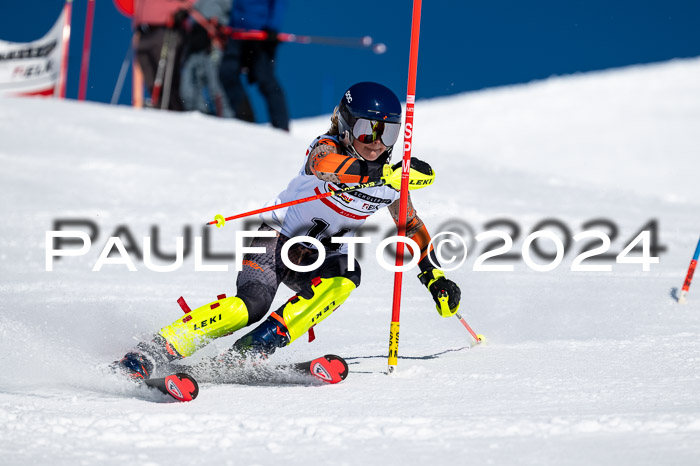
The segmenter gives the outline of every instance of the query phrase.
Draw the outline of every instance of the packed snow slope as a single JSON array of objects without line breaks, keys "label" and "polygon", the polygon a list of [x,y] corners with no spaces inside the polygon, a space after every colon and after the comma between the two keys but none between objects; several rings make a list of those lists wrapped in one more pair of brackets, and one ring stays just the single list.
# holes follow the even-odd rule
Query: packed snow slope
[{"label": "packed snow slope", "polygon": [[[235,294],[234,236],[246,223],[230,222],[222,229],[203,226],[217,214],[231,215],[261,206],[283,189],[302,164],[308,144],[328,127],[328,117],[294,122],[292,133],[194,114],[178,114],[45,99],[0,99],[0,439],[1,464],[305,464],[330,460],[338,464],[497,464],[618,465],[697,464],[700,452],[700,283],[691,287],[686,306],[675,303],[673,289],[681,286],[700,232],[700,130],[700,59],[573,76],[417,103],[413,155],[430,163],[438,174],[434,185],[411,195],[430,232],[454,231],[462,234],[470,250],[464,265],[446,274],[462,288],[461,312],[472,327],[489,338],[486,345],[471,347],[469,335],[456,319],[439,318],[429,295],[410,271],[404,277],[398,373],[385,375],[393,276],[378,265],[373,251],[394,224],[386,211],[371,217],[366,234],[373,239],[362,256],[363,283],[340,309],[318,327],[313,344],[300,340],[271,357],[275,361],[298,361],[328,353],[343,355],[351,365],[348,379],[337,386],[202,383],[200,397],[192,403],[171,403],[104,372],[104,368],[142,338],[182,316],[175,299],[183,295],[191,306],[205,305],[221,293]],[[556,234],[568,250],[555,269],[540,273],[525,263],[521,249],[527,234],[540,228]],[[90,232],[94,238],[86,255],[53,259],[53,271],[46,271],[46,232],[69,220],[78,222],[60,229]],[[173,255],[179,235],[190,248],[182,266],[174,272],[154,272],[133,252],[150,236],[160,252]],[[603,231],[612,238],[607,261],[583,261],[585,265],[611,265],[611,271],[579,272],[570,270],[577,255],[602,243],[571,238],[589,228]],[[640,264],[615,263],[615,258],[641,229],[655,230],[653,251],[660,261],[645,272]],[[508,260],[487,260],[484,265],[513,265],[512,272],[474,271],[477,256],[504,243],[491,237],[478,242],[473,237],[492,228],[514,237]],[[92,272],[109,237],[120,236],[137,271],[110,262]],[[193,241],[199,236],[208,246],[204,265],[228,266],[228,271],[196,272]],[[536,264],[552,262],[535,252],[552,253],[552,241],[544,238],[528,248]],[[213,356],[235,341],[236,334],[215,342],[200,353]],[[280,306],[292,293],[282,286],[272,307]],[[173,261],[154,258],[159,266]]]}]

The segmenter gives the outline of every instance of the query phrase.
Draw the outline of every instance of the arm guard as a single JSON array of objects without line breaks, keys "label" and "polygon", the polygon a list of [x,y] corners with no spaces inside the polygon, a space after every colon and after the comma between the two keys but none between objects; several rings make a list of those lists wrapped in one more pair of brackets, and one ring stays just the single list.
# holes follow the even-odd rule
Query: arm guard
[{"label": "arm guard", "polygon": [[[409,193],[407,209],[406,237],[410,238],[416,242],[420,248],[420,259],[418,265],[421,271],[425,271],[435,268],[433,264],[440,265],[432,247],[430,244],[431,238],[422,220],[418,217],[415,209],[412,204],[411,198]],[[394,221],[398,227],[400,201],[396,200],[388,207]]]},{"label": "arm guard", "polygon": [[306,174],[313,174],[321,180],[338,183],[364,183],[372,181],[379,181],[383,173],[383,166],[378,163],[372,163],[341,154],[342,150],[336,142],[331,139],[321,139],[308,155],[306,170]]}]

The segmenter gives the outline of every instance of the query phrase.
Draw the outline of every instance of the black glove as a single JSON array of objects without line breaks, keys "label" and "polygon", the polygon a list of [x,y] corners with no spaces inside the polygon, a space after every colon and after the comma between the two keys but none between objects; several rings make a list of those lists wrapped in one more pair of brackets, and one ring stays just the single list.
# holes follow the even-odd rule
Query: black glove
[{"label": "black glove", "polygon": [[179,29],[183,28],[185,22],[189,16],[189,11],[186,9],[180,9],[173,13],[172,17],[168,25],[174,29]]},{"label": "black glove", "polygon": [[452,281],[445,278],[444,272],[436,268],[420,273],[418,277],[423,284],[428,288],[436,304],[436,308],[439,314],[443,317],[450,317],[456,314],[459,310],[461,295],[461,289]]},{"label": "black glove", "polygon": [[262,30],[267,33],[267,37],[266,42],[271,42],[276,44],[279,43],[278,35],[278,31],[276,29],[270,28],[263,28]]},{"label": "black glove", "polygon": [[280,42],[278,38],[278,32],[276,29],[268,28],[262,28],[267,34],[267,39],[261,42],[261,47],[265,52],[271,60],[275,58],[276,50]]},{"label": "black glove", "polygon": [[190,54],[199,52],[209,50],[211,45],[211,41],[207,30],[199,24],[194,24],[191,29],[187,38],[188,52]]}]

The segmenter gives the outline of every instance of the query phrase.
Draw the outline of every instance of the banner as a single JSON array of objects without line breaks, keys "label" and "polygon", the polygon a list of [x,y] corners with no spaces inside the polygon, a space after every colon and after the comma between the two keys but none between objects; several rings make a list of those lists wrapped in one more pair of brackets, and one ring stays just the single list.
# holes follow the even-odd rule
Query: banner
[{"label": "banner", "polygon": [[[65,7],[51,30],[43,38],[27,43],[19,43],[0,40],[0,96],[53,95],[61,75],[62,57],[63,49],[68,47],[69,23],[70,13]],[[67,32],[67,36],[64,32],[64,25]]]}]

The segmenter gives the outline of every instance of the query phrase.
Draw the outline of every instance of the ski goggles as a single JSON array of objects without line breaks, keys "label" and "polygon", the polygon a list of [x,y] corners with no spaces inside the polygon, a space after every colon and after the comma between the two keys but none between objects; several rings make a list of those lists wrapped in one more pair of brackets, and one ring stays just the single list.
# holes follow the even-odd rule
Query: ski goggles
[{"label": "ski goggles", "polygon": [[379,140],[387,147],[393,146],[396,142],[400,133],[401,125],[400,123],[385,122],[380,120],[372,120],[361,118],[357,119],[353,127],[353,135],[355,139],[364,144],[368,144],[373,142]]}]

